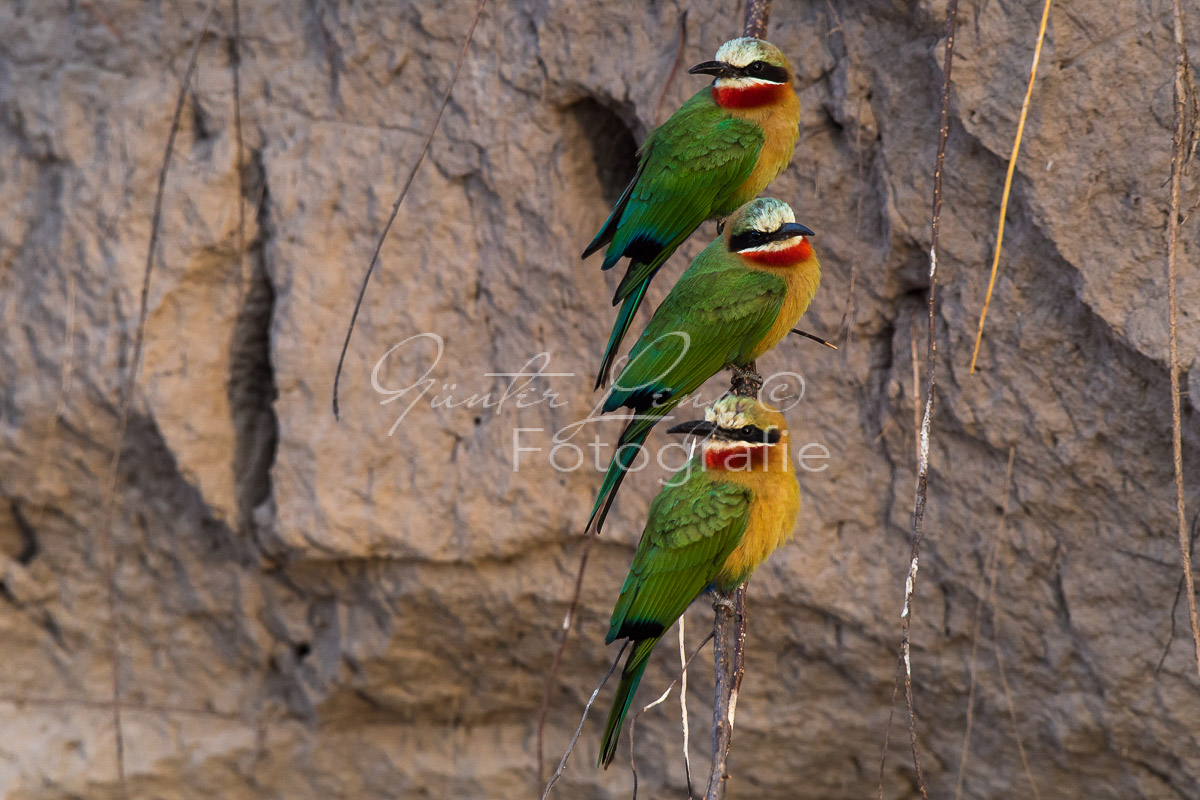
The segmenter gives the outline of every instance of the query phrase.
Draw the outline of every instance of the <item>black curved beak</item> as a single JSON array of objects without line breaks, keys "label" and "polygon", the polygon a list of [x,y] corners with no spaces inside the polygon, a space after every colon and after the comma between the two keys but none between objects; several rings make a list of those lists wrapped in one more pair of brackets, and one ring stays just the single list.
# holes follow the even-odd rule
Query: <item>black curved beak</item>
[{"label": "black curved beak", "polygon": [[711,75],[715,77],[732,77],[736,75],[738,71],[736,67],[726,62],[718,61],[708,61],[695,65],[688,70],[688,74],[704,74]]},{"label": "black curved beak", "polygon": [[707,436],[712,434],[716,427],[714,423],[701,419],[696,420],[691,420],[680,423],[668,429],[666,433],[675,434],[680,434],[702,436]]},{"label": "black curved beak", "polygon": [[776,233],[779,239],[791,238],[798,235],[814,236],[815,232],[802,224],[794,223],[786,223],[780,227]]}]

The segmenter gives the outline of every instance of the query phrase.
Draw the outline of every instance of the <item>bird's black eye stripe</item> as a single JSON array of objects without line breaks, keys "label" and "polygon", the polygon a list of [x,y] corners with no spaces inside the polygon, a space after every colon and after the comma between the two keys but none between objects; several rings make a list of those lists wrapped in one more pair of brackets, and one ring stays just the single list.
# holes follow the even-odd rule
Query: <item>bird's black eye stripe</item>
[{"label": "bird's black eye stripe", "polygon": [[789,82],[790,78],[787,71],[784,67],[770,64],[764,61],[758,60],[741,69],[742,75],[781,84]]},{"label": "bird's black eye stripe", "polygon": [[754,229],[750,229],[732,235],[730,239],[730,249],[735,252],[753,248],[768,243],[767,234]]},{"label": "bird's black eye stripe", "polygon": [[797,234],[793,232],[783,232],[779,231],[765,232],[754,229],[750,229],[731,235],[730,240],[730,251],[739,252],[764,245],[773,241],[791,238]]},{"label": "bird's black eye stripe", "polygon": [[747,425],[737,429],[725,431],[727,438],[744,442],[775,444],[779,442],[781,438],[780,430],[774,427],[765,431],[761,428],[753,425]]}]

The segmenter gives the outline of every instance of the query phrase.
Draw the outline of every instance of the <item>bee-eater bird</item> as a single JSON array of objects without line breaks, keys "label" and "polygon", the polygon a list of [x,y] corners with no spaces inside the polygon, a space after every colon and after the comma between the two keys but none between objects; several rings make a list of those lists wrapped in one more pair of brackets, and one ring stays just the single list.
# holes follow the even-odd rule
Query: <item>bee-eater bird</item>
[{"label": "bee-eater bird", "polygon": [[756,38],[738,38],[721,45],[715,59],[692,67],[688,73],[714,76],[713,84],[692,96],[666,122],[651,132],[640,149],[638,169],[598,233],[582,254],[584,259],[608,244],[602,268],[608,270],[624,257],[630,258],[630,265],[614,296],[614,305],[621,304],[597,378],[596,389],[605,385],[622,341],[654,275],[675,250],[704,220],[724,218],[758,195],[788,166],[798,138],[800,104],[792,86],[791,64],[776,46]]},{"label": "bee-eater bird", "polygon": [[788,431],[784,415],[752,398],[727,395],[706,411],[704,420],[694,420],[671,427],[670,432],[705,436],[699,452],[677,473],[651,504],[647,523],[612,615],[606,643],[622,638],[632,639],[633,646],[625,663],[605,728],[598,764],[606,768],[614,755],[621,726],[654,647],[665,632],[700,594],[710,588],[726,595],[734,590],[777,548],[791,536],[800,505],[799,487],[790,459]]},{"label": "bee-eater bird", "polygon": [[807,238],[814,232],[796,223],[792,208],[775,198],[759,198],[736,211],[723,232],[690,265],[657,310],[633,348],[602,407],[603,413],[627,406],[635,415],[623,430],[601,486],[589,523],[600,529],[622,481],[653,426],[687,396],[728,365],[743,369],[782,340],[804,314],[818,287],[821,267]]}]

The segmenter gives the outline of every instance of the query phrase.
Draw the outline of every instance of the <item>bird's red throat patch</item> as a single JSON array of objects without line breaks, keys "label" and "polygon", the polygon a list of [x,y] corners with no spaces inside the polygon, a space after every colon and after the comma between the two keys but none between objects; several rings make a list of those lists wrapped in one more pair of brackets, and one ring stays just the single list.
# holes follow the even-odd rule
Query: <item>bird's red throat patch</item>
[{"label": "bird's red throat patch", "polygon": [[756,263],[769,266],[790,266],[808,259],[812,256],[812,249],[807,238],[801,238],[797,243],[786,248],[775,250],[768,250],[745,252],[741,253],[745,258]]},{"label": "bird's red throat patch", "polygon": [[724,445],[719,448],[709,447],[704,451],[704,462],[706,469],[744,472],[766,466],[768,447],[762,444],[745,444],[743,445]]},{"label": "bird's red throat patch", "polygon": [[788,87],[784,84],[764,83],[743,87],[718,87],[714,85],[712,89],[712,96],[715,103],[724,108],[753,108],[770,104],[779,100]]}]

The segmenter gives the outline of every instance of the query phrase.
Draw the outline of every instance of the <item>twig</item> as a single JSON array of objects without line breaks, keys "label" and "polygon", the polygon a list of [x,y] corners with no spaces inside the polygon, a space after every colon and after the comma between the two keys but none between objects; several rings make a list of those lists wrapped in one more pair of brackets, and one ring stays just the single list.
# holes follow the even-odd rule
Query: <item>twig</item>
[{"label": "twig", "polygon": [[568,760],[580,735],[588,714],[599,692],[615,671],[630,641],[628,639],[623,642],[617,655],[604,676],[594,690],[586,704],[578,726],[572,737],[559,765],[546,786],[540,800],[546,800],[552,788],[564,771]]},{"label": "twig", "polygon": [[[955,799],[961,798],[969,752],[969,745],[973,724],[977,655],[983,608],[986,600],[992,600],[995,580],[994,566],[998,555],[999,542],[1005,526],[1015,452],[1015,447],[1010,447],[1001,500],[1001,513],[989,548],[977,593],[977,601],[972,632],[972,643],[969,664],[969,686],[967,702],[966,723],[960,755],[960,762],[955,791]],[[987,587],[982,586],[986,581]]]},{"label": "twig", "polygon": [[1028,84],[1019,116],[1017,130],[1011,152],[1002,194],[994,255],[989,281],[975,339],[969,373],[974,374],[981,342],[985,320],[990,304],[1000,260],[1007,208],[1016,165],[1043,44],[1052,0],[1045,0],[1035,46]]},{"label": "twig", "polygon": [[910,326],[911,361],[913,385],[914,452],[919,463],[920,457],[920,434],[921,428],[920,381],[919,355],[917,342],[918,336],[918,319],[914,310]]},{"label": "twig", "polygon": [[1181,0],[1173,0],[1173,28],[1176,51],[1174,90],[1174,118],[1173,151],[1171,165],[1171,190],[1167,229],[1167,243],[1170,385],[1171,394],[1173,455],[1178,533],[1192,636],[1194,642],[1197,671],[1200,676],[1200,623],[1198,617],[1189,541],[1187,533],[1182,456],[1182,428],[1180,398],[1177,321],[1178,317],[1177,284],[1177,257],[1178,223],[1182,174],[1185,168],[1185,140],[1189,135],[1184,121],[1187,108],[1190,67],[1185,43]]},{"label": "twig", "polygon": [[824,345],[834,350],[838,350],[838,346],[814,334],[802,330],[798,328],[792,328],[790,333],[804,337]]},{"label": "twig", "polygon": [[345,357],[368,284],[378,262],[382,248],[392,225],[430,146],[458,78],[486,0],[479,0],[449,83],[417,157],[410,170],[378,240],[367,269],[363,277],[336,368],[332,392],[332,409],[335,419],[339,418],[338,390]]},{"label": "twig", "polygon": [[[685,635],[685,618],[682,614],[679,619],[679,638],[680,656],[682,665],[681,669],[680,704],[681,716],[682,746],[684,759],[685,775],[689,800],[691,800],[693,792],[691,776],[689,730],[689,720],[687,704],[687,666],[691,659],[684,660],[686,650]],[[708,642],[711,637],[707,637],[704,642]]]},{"label": "twig", "polygon": [[752,362],[745,368],[733,367],[729,393],[739,396],[757,398],[762,388],[764,382],[762,376],[757,372],[756,363]]},{"label": "twig", "polygon": [[684,644],[684,617],[680,616],[678,623],[680,647],[681,669],[659,697],[639,710],[630,718],[629,737],[630,762],[633,779],[633,800],[636,800],[638,780],[634,750],[634,740],[637,721],[643,713],[665,701],[677,682],[681,682],[680,697],[684,712],[684,750],[687,767],[688,793],[691,797],[690,770],[690,760],[687,749],[686,694],[687,670],[691,662],[713,638],[712,632],[697,646],[690,656],[687,656]]},{"label": "twig", "polygon": [[544,778],[544,728],[549,713],[550,697],[576,612],[581,598],[582,584],[590,552],[598,532],[595,525],[591,525],[587,533],[580,557],[571,600],[561,627],[561,637],[546,678],[536,734],[538,785],[542,785]]},{"label": "twig", "polygon": [[949,0],[947,11],[945,54],[938,143],[934,179],[931,228],[928,311],[928,338],[926,364],[927,381],[924,411],[919,434],[918,468],[912,528],[911,558],[906,580],[904,605],[901,616],[901,653],[904,665],[905,698],[909,714],[909,732],[918,788],[922,797],[928,799],[920,757],[912,690],[910,633],[915,583],[918,568],[920,547],[924,533],[923,524],[927,501],[929,438],[936,387],[936,319],[937,253],[942,197],[942,183],[949,126],[949,107],[953,58],[953,46],[957,20],[958,0]]},{"label": "twig", "polygon": [[[1171,608],[1169,630],[1167,640],[1154,672],[1156,677],[1161,670],[1172,648],[1176,632],[1176,613],[1185,585],[1185,575],[1181,574],[1177,583],[1177,590]],[[1200,514],[1193,515],[1189,545],[1189,549],[1194,548],[1197,535],[1200,530]]]},{"label": "twig", "polygon": [[1010,686],[1007,680],[1004,662],[999,642],[1000,620],[1000,613],[993,600],[989,600],[993,610],[993,647],[998,669],[998,674],[1002,685],[1007,707],[1013,727],[1015,739],[1021,761],[1027,778],[1030,784],[1034,800],[1041,800],[1040,794],[1034,780],[1020,733]]},{"label": "twig", "polygon": [[714,657],[715,675],[713,725],[713,756],[705,800],[718,800],[723,796],[725,784],[729,777],[727,766],[739,690],[744,668],[745,618],[745,584],[741,584],[730,598],[719,597],[714,603]]},{"label": "twig", "polygon": [[890,735],[894,719],[894,715],[900,680],[901,669],[903,665],[903,658],[898,654],[897,658],[892,697],[889,706],[889,714],[882,751],[878,779],[878,800],[883,800],[883,783],[890,741]]},{"label": "twig", "polygon": [[766,34],[769,20],[771,0],[747,0],[746,4],[743,31],[742,35],[746,37],[763,38]]},{"label": "twig", "polygon": [[105,524],[101,526],[99,539],[106,589],[111,645],[111,664],[112,710],[119,797],[128,798],[128,792],[124,761],[124,741],[121,712],[122,688],[120,666],[122,632],[117,607],[117,590],[116,581],[117,559],[111,533],[115,520],[115,499],[117,478],[143,346],[150,283],[161,226],[164,192],[189,85],[197,62],[199,49],[207,33],[217,0],[210,0],[203,17],[199,33],[193,43],[179,88],[158,179],[151,221],[150,234],[139,301],[139,309],[132,356],[121,391],[116,442],[107,477],[105,504]]},{"label": "twig", "polygon": [[246,273],[246,220],[244,203],[246,191],[243,125],[241,113],[240,54],[240,15],[239,0],[231,0],[232,24],[232,39],[230,45],[230,59],[232,78],[236,166],[238,177],[237,212],[237,222],[238,238],[237,244],[238,270],[241,283],[240,290],[243,294],[248,291],[249,277]]}]

